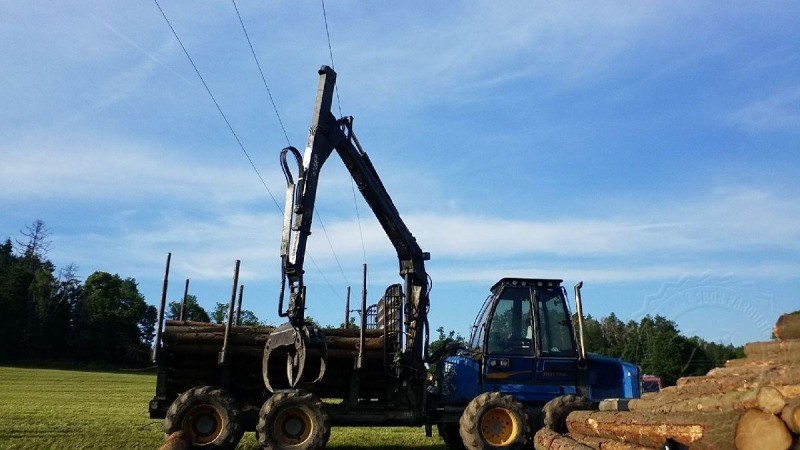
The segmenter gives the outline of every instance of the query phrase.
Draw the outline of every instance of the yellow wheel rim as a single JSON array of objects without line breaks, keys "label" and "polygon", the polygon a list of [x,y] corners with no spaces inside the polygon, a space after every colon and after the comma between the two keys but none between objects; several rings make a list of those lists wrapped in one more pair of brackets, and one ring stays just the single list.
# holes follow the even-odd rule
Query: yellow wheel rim
[{"label": "yellow wheel rim", "polygon": [[290,407],[280,411],[277,415],[274,424],[273,431],[273,435],[277,441],[283,445],[290,446],[302,444],[311,436],[313,429],[312,421],[310,413],[306,408],[300,407]]},{"label": "yellow wheel rim", "polygon": [[504,446],[515,440],[519,432],[519,424],[516,415],[506,408],[496,407],[489,410],[481,417],[480,424],[480,432],[483,439],[492,446]]},{"label": "yellow wheel rim", "polygon": [[204,445],[214,441],[223,432],[223,420],[221,415],[217,409],[210,405],[205,404],[196,406],[189,410],[184,419],[182,429],[186,435],[188,435],[193,443],[197,445]]}]

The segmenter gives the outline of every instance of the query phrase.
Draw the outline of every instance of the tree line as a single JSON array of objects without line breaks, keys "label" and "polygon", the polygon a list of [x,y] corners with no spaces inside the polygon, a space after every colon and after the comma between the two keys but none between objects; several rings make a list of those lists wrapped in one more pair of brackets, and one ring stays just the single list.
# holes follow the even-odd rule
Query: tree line
[{"label": "tree line", "polygon": [[638,364],[644,373],[660,377],[666,385],[673,385],[677,379],[684,376],[703,375],[713,368],[721,366],[729,359],[744,357],[743,347],[710,342],[696,336],[688,337],[681,334],[675,322],[657,314],[656,317],[646,316],[639,321],[631,320],[623,322],[612,313],[608,316],[597,320],[589,315],[584,319],[585,343],[588,351],[618,358]]},{"label": "tree line", "polygon": [[[82,281],[77,277],[77,267],[72,264],[58,270],[46,256],[50,248],[49,231],[41,220],[37,220],[20,232],[22,237],[14,242],[8,237],[0,246],[0,362],[87,364],[110,367],[142,367],[148,365],[157,321],[157,308],[146,303],[135,279],[97,270]],[[227,314],[227,304],[217,303],[210,316],[197,302],[196,296],[188,296],[184,316],[188,320],[224,322]],[[171,302],[165,316],[169,319],[178,319],[181,302]],[[258,324],[258,318],[250,311],[242,310],[241,324]]]}]

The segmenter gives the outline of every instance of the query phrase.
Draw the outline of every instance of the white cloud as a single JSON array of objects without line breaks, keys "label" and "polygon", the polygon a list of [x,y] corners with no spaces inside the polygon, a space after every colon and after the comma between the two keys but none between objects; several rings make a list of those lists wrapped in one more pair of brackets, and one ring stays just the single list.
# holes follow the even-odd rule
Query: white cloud
[{"label": "white cloud", "polygon": [[730,114],[729,119],[749,131],[758,132],[787,131],[795,131],[800,130],[800,86],[795,86],[790,88],[782,89],[758,100],[753,101]]},{"label": "white cloud", "polygon": [[[46,200],[104,200],[124,203],[134,201],[152,201],[162,197],[203,203],[216,202],[221,203],[250,201],[263,199],[266,193],[250,167],[244,164],[221,164],[215,159],[199,160],[180,150],[166,149],[161,145],[92,135],[65,135],[40,137],[34,134],[20,141],[3,144],[3,163],[0,167],[0,175],[3,185],[0,197],[9,200],[20,198]],[[277,170],[261,170],[267,180],[278,182],[282,177]],[[224,160],[230,149],[220,149],[220,159]],[[280,201],[281,192],[276,192],[273,186],[273,192]]]}]

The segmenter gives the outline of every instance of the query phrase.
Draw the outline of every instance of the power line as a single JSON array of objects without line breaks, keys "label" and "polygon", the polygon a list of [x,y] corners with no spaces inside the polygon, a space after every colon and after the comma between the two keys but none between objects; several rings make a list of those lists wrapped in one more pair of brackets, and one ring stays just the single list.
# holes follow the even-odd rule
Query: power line
[{"label": "power line", "polygon": [[[355,190],[355,184],[351,177],[351,188],[353,195],[354,203],[361,242],[364,265],[367,261],[363,233]],[[331,63],[331,67],[335,69],[335,65],[329,29],[325,5],[324,0],[321,0],[322,9],[329,52]],[[338,83],[335,87],[335,91],[337,99],[337,104],[339,111],[339,117],[343,116],[342,112],[338,86]]]},{"label": "power line", "polygon": [[[268,84],[261,65],[257,56],[237,5],[235,0],[231,0],[241,26],[255,62],[258,68],[261,78],[266,89],[276,115],[288,145],[291,145],[289,138]],[[322,229],[341,274],[345,282],[349,285],[351,285],[344,271],[322,220],[321,216],[315,208],[315,212]],[[327,283],[327,279],[317,265],[315,261],[311,260],[314,264],[320,272]]]},{"label": "power line", "polygon": [[236,0],[232,0],[233,5],[250,49],[255,62],[258,68],[262,80],[267,92],[275,113],[288,145],[291,145],[289,138],[279,113],[261,66],[257,57],[240,13],[235,1]]},{"label": "power line", "polygon": [[[329,30],[324,0],[321,0],[324,21],[327,40],[331,62],[331,67],[335,70],[335,65],[334,61],[332,48]],[[339,95],[338,83],[335,87],[336,97],[337,95],[337,103],[339,111],[339,117],[343,116],[341,107],[341,103]]]},{"label": "power line", "polygon": [[153,0],[160,12],[193,68],[204,87],[226,124],[231,133],[264,187],[276,205],[280,210],[280,206],[264,180],[246,149],[236,133],[227,117],[224,113],[205,80],[178,35],[159,3],[158,0]]}]

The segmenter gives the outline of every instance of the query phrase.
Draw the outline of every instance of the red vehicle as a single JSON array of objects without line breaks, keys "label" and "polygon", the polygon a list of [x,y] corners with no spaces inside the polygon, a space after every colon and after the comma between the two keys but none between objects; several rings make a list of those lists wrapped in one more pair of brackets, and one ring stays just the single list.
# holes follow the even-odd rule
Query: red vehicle
[{"label": "red vehicle", "polygon": [[651,375],[643,375],[642,380],[642,393],[651,392],[659,392],[663,387],[661,378],[657,376]]}]

